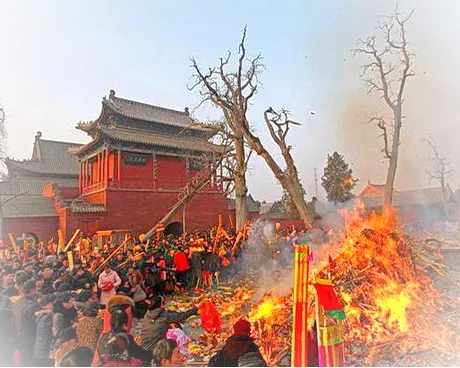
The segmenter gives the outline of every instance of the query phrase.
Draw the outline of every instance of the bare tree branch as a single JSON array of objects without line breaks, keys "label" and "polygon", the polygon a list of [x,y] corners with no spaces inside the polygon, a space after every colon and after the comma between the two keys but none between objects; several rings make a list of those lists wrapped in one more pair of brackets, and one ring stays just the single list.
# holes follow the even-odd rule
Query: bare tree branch
[{"label": "bare tree branch", "polygon": [[[352,50],[354,55],[363,55],[366,60],[362,68],[361,77],[368,88],[368,93],[377,92],[385,102],[393,117],[389,125],[381,118],[375,118],[371,119],[382,132],[384,146],[382,151],[389,162],[384,199],[384,204],[387,208],[391,203],[393,195],[393,188],[396,175],[403,117],[402,110],[404,92],[408,79],[416,74],[412,71],[412,61],[414,54],[409,51],[407,37],[406,26],[414,11],[410,12],[407,16],[402,16],[397,5],[394,13],[390,16],[380,17],[376,29],[381,38],[375,35],[356,41],[356,48]],[[392,126],[392,135],[388,134],[387,126]],[[381,47],[377,46],[378,40],[383,42]]]},{"label": "bare tree branch", "polygon": [[230,156],[233,161],[226,163],[227,177],[235,177],[234,183],[237,212],[238,214],[239,199],[245,198],[247,191],[245,176],[252,150],[264,158],[276,177],[295,200],[299,208],[299,212],[307,226],[311,226],[313,218],[303,197],[296,167],[290,153],[291,147],[287,145],[286,138],[291,125],[299,125],[288,118],[288,112],[284,110],[276,111],[270,108],[264,112],[264,121],[273,139],[278,145],[284,158],[288,173],[284,174],[282,169],[268,152],[253,132],[247,117],[247,112],[250,101],[258,93],[259,75],[263,69],[262,58],[260,54],[251,59],[247,59],[247,52],[245,44],[247,31],[245,26],[238,48],[238,64],[235,71],[227,71],[230,64],[231,53],[227,53],[227,58],[221,58],[218,68],[209,68],[208,73],[204,73],[198,66],[196,60],[192,58],[192,67],[194,71],[194,82],[188,89],[198,88],[203,102],[210,102],[221,110],[225,119],[225,128],[232,132],[226,136],[231,138],[235,156]]}]

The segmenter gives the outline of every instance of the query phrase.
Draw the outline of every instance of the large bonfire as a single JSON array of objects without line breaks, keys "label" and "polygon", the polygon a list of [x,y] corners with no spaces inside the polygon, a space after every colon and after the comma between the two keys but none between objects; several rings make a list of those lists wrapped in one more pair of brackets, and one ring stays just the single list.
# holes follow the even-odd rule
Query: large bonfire
[{"label": "large bonfire", "polygon": [[[340,299],[347,317],[345,323],[346,364],[350,366],[376,365],[385,366],[458,365],[460,353],[460,336],[458,331],[460,298],[442,293],[435,288],[432,273],[445,276],[446,268],[438,247],[432,247],[421,239],[413,239],[406,235],[394,211],[387,211],[385,215],[373,213],[369,215],[358,205],[353,212],[346,211],[342,212],[345,228],[344,232],[336,235],[335,241],[320,246],[323,256],[334,250],[336,258],[320,265],[311,273],[325,277],[330,276]],[[283,356],[289,352],[290,334],[281,326],[291,327],[290,309],[292,304],[292,299],[271,293],[266,295],[250,310],[249,317],[256,327],[254,333],[268,362],[279,365]],[[310,329],[314,319],[314,288],[309,286],[309,301]]]},{"label": "large bonfire", "polygon": [[418,365],[427,362],[431,365],[455,364],[460,346],[460,340],[452,325],[448,323],[446,317],[449,312],[455,312],[459,306],[459,299],[443,295],[435,289],[433,282],[427,271],[438,263],[435,259],[440,257],[435,250],[430,254],[425,245],[406,236],[397,221],[394,211],[388,211],[385,215],[373,214],[367,216],[359,209],[351,213],[344,213],[346,233],[337,245],[340,250],[335,260],[321,272],[329,271],[341,299],[347,316],[346,328],[347,358],[349,365]]}]

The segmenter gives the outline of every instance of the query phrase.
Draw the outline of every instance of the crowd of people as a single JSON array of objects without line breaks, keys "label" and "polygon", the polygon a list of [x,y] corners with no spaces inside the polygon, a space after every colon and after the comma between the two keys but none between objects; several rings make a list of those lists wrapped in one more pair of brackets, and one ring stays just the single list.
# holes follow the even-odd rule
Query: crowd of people
[{"label": "crowd of people", "polygon": [[[199,292],[204,288],[210,289],[227,277],[241,254],[241,246],[235,243],[236,234],[227,231],[218,244],[210,231],[199,234],[163,237],[151,243],[144,244],[135,242],[114,254],[119,244],[105,244],[102,249],[81,244],[73,251],[71,261],[67,254],[43,243],[17,251],[5,252],[0,260],[0,358],[2,365],[15,366],[152,366],[181,366],[185,358],[190,357],[187,347],[190,340],[180,325],[191,316],[199,313],[199,305],[181,313],[168,311],[165,307],[165,299],[169,294],[192,291]],[[260,366],[267,366],[250,336],[250,323],[243,320],[234,325],[234,334],[228,341],[220,353],[209,362],[209,366],[245,366],[246,362]],[[134,320],[140,319],[150,323],[149,330],[153,343],[148,351],[141,347],[130,333]]]}]

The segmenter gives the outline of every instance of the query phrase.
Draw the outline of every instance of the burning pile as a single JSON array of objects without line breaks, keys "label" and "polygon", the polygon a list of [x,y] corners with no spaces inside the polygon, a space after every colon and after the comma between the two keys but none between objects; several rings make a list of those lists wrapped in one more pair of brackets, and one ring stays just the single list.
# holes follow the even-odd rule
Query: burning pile
[{"label": "burning pile", "polygon": [[290,355],[290,346],[289,342],[291,338],[292,315],[291,310],[292,300],[288,297],[279,296],[273,293],[270,293],[263,296],[259,303],[251,308],[248,317],[253,325],[253,337],[255,337],[256,343],[261,347],[261,352],[269,366],[280,366],[283,359]]},{"label": "burning pile", "polygon": [[455,364],[460,346],[460,339],[444,317],[447,313],[455,312],[459,305],[459,298],[448,298],[437,291],[426,272],[428,258],[426,254],[420,259],[420,249],[414,246],[414,241],[406,237],[396,222],[394,214],[381,215],[373,214],[367,218],[358,212],[344,215],[347,232],[337,245],[341,252],[334,261],[322,268],[321,273],[331,272],[333,282],[338,293],[342,300],[347,317],[346,324],[347,365],[419,365],[425,363],[432,365],[442,365]]}]

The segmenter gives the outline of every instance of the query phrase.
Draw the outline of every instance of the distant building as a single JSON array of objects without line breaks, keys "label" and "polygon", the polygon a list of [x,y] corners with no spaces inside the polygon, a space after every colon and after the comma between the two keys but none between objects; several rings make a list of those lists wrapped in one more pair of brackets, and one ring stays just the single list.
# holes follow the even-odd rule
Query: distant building
[{"label": "distant building", "polygon": [[[3,238],[5,242],[9,232],[19,237],[24,232],[32,233],[43,239],[49,239],[53,237],[57,241],[57,230],[60,224],[59,211],[59,205],[52,196],[44,196],[44,190],[48,185],[53,184],[60,188],[61,194],[61,199],[77,198],[79,193],[78,165],[78,158],[69,154],[68,150],[72,147],[79,147],[78,144],[54,141],[42,139],[42,135],[39,131],[35,138],[31,159],[21,161],[10,158],[6,158],[5,162],[8,172],[7,178],[0,182],[0,212]],[[73,210],[77,212],[82,209],[74,206]]]},{"label": "distant building", "polygon": [[[436,188],[428,188],[424,189],[400,191],[394,189],[392,205],[399,210],[400,214],[409,219],[414,219],[429,216],[433,219],[441,219],[445,218],[446,210],[450,212],[453,196],[453,194],[450,188],[447,188],[446,198],[447,200],[445,204],[442,188],[438,187]],[[383,203],[385,185],[372,184],[369,180],[367,185],[357,197],[364,205],[366,209],[380,210]]]},{"label": "distant building", "polygon": [[[248,214],[247,219],[251,221],[255,220],[260,217],[259,216],[261,205],[262,204],[258,201],[254,200],[254,199],[250,193],[247,197],[246,202],[247,210]],[[229,215],[231,219],[231,221],[230,221],[234,226],[236,223],[236,214],[235,199],[231,198],[229,199],[228,200],[228,205]]]}]

